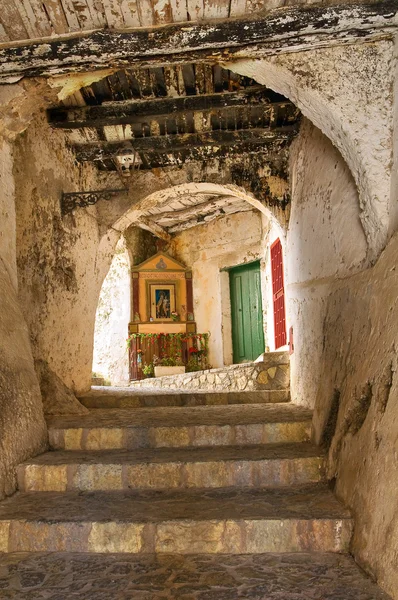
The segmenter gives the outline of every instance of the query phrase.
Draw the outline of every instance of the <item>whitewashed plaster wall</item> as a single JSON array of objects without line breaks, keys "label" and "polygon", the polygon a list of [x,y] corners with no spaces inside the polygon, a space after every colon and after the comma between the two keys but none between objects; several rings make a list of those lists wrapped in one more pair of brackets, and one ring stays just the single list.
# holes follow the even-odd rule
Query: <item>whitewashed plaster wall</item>
[{"label": "whitewashed plaster wall", "polygon": [[131,270],[129,256],[124,238],[121,238],[117,244],[110,268],[101,288],[96,314],[94,342],[93,371],[106,378],[113,385],[119,385],[129,383],[129,369],[128,352],[126,344],[131,307]]},{"label": "whitewashed plaster wall", "polygon": [[367,253],[371,261],[375,260],[387,242],[389,231],[389,221],[393,203],[391,196],[391,165],[393,149],[394,82],[396,65],[395,46],[393,40],[383,40],[373,43],[339,46],[286,54],[254,60],[249,58],[234,61],[225,65],[229,69],[250,77],[284,95],[294,102],[300,109],[332,142],[341,153],[352,173],[359,191],[360,215],[367,241]]},{"label": "whitewashed plaster wall", "polygon": [[262,258],[262,243],[263,231],[261,215],[258,211],[250,211],[221,218],[204,225],[189,229],[176,236],[175,250],[177,258],[193,270],[193,282],[194,308],[198,332],[210,332],[209,353],[209,361],[214,368],[232,363],[232,347],[230,301],[229,296],[229,275],[221,270],[233,267]]},{"label": "whitewashed plaster wall", "polygon": [[319,358],[325,341],[323,331],[327,299],[336,281],[349,276],[368,266],[366,237],[360,220],[359,198],[355,183],[347,166],[339,153],[325,136],[309,122],[305,121],[291,151],[291,175],[292,197],[291,213],[285,248],[285,268],[287,288],[287,301],[289,320],[294,332],[295,351],[291,358],[291,379],[292,395],[296,402],[313,407],[322,375]]}]

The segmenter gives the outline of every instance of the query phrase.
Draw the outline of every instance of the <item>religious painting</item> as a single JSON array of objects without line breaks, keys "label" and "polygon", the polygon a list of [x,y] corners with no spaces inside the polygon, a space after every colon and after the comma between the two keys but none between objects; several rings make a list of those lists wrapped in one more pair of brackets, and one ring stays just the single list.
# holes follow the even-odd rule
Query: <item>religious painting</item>
[{"label": "religious painting", "polygon": [[150,284],[150,299],[151,305],[150,316],[155,320],[171,320],[172,317],[171,313],[175,311],[175,284],[155,284]]}]

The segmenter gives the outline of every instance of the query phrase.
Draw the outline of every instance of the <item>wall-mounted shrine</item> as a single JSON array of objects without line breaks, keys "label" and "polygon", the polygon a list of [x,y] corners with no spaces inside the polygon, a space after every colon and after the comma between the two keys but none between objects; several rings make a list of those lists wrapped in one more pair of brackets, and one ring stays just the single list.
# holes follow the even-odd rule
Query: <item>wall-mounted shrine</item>
[{"label": "wall-mounted shrine", "polygon": [[168,370],[176,369],[180,372],[198,370],[208,368],[207,358],[208,350],[208,334],[197,333],[194,319],[193,304],[192,271],[164,252],[160,252],[132,269],[133,319],[129,326],[130,379],[136,380],[144,377],[156,375],[159,367]]},{"label": "wall-mounted shrine", "polygon": [[194,320],[193,303],[192,271],[164,252],[160,252],[132,269],[132,290],[133,300],[132,320],[129,326],[129,333],[195,333],[196,325]]}]

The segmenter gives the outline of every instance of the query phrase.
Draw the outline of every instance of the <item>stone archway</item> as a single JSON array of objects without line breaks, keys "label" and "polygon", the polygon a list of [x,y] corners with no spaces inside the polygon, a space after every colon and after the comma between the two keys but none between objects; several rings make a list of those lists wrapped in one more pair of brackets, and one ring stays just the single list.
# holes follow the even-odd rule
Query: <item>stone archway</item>
[{"label": "stone archway", "polygon": [[394,41],[382,41],[377,44],[369,44],[324,48],[257,59],[246,58],[227,63],[223,66],[243,75],[248,76],[289,98],[331,141],[341,153],[352,173],[359,191],[360,217],[367,240],[369,260],[373,261],[378,257],[388,238],[390,213],[394,218],[394,210],[390,196],[391,182],[390,166],[393,152],[393,117]]},{"label": "stone archway", "polygon": [[[178,184],[152,193],[135,203],[120,217],[114,222],[112,228],[122,233],[132,227],[138,227],[151,232],[166,243],[170,254],[194,270],[193,282],[195,301],[195,312],[198,331],[211,333],[210,344],[210,364],[216,367],[233,364],[232,348],[231,311],[229,285],[229,269],[248,262],[259,261],[262,293],[262,310],[265,333],[269,328],[272,339],[273,321],[270,264],[268,254],[268,239],[272,236],[284,239],[286,219],[278,219],[280,209],[275,211],[238,186],[231,184],[224,185],[207,182]],[[193,239],[190,233],[193,227],[196,232]],[[267,341],[266,348],[274,343]],[[211,241],[213,235],[219,242]]]}]

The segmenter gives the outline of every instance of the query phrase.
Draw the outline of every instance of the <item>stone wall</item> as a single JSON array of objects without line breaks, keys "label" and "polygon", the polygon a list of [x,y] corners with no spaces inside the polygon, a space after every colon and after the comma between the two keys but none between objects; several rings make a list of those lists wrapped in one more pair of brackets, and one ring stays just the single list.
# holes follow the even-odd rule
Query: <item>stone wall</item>
[{"label": "stone wall", "polygon": [[199,390],[219,392],[226,391],[281,390],[289,389],[290,378],[289,367],[289,356],[285,353],[264,353],[262,361],[254,363],[246,363],[219,368],[177,375],[146,379],[138,382],[131,383],[129,387],[138,388],[150,388],[168,390]]}]

